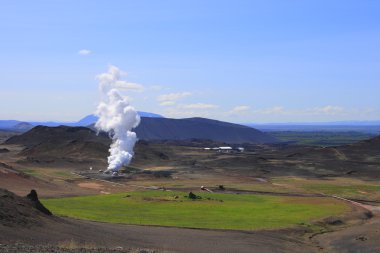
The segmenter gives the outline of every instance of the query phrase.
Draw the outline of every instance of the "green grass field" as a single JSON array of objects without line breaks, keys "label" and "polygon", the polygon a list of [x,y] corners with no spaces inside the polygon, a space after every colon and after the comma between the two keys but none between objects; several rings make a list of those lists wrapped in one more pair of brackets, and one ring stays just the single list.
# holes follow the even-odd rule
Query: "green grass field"
[{"label": "green grass field", "polygon": [[341,214],[350,209],[347,205],[341,202],[330,199],[317,198],[313,199],[307,198],[286,197],[258,195],[199,193],[202,199],[198,200],[187,199],[187,193],[180,192],[144,191],[119,194],[51,199],[42,200],[44,205],[57,215],[89,220],[116,223],[169,226],[195,228],[250,230],[272,228],[280,228],[289,227],[325,217]]}]

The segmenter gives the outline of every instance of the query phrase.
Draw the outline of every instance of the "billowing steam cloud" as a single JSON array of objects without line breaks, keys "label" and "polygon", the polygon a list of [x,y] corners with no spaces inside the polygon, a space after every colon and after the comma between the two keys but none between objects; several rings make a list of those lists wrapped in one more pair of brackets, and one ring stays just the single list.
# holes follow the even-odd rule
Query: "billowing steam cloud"
[{"label": "billowing steam cloud", "polygon": [[127,82],[120,80],[122,73],[117,67],[110,65],[107,73],[100,74],[96,77],[99,82],[99,87],[101,94],[101,101],[99,104],[95,113],[99,118],[95,125],[98,130],[108,132],[112,139],[112,143],[109,150],[110,154],[108,158],[108,166],[107,171],[117,172],[122,165],[128,166],[134,154],[133,148],[137,140],[136,132],[131,132],[133,128],[137,127],[140,122],[140,118],[137,112],[129,103],[126,98],[122,96],[116,88],[117,87]]}]

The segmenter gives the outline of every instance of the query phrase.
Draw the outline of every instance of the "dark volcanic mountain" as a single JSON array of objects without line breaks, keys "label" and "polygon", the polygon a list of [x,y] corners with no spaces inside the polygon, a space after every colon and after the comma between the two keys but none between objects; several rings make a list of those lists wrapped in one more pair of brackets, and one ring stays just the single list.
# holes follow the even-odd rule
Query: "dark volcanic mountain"
[{"label": "dark volcanic mountain", "polygon": [[161,118],[142,118],[140,125],[135,130],[139,139],[144,140],[180,140],[199,139],[216,141],[234,144],[249,143],[274,143],[279,142],[277,139],[267,134],[250,127],[240,125],[236,124],[202,118],[177,119]]},{"label": "dark volcanic mountain", "polygon": [[[83,167],[90,165],[98,165],[102,168],[106,166],[109,147],[111,141],[107,134],[103,133],[96,135],[96,132],[87,127],[74,127],[62,126],[56,127],[38,126],[23,134],[14,136],[9,139],[4,143],[22,145],[26,147],[18,154],[23,158],[23,162],[30,162],[40,164],[50,164],[50,163],[66,165],[75,163],[76,168]],[[272,143],[278,141],[270,136],[252,128],[218,121],[198,118],[178,120],[161,118],[142,118],[142,122],[136,130],[138,136],[141,141],[137,143],[135,150],[136,155],[133,160],[135,164],[146,164],[148,160],[157,163],[166,160],[173,156],[171,150],[162,151],[160,147],[148,144],[143,140],[160,140],[179,141],[186,140],[191,141],[197,138],[197,142],[202,142],[201,139],[210,140],[205,143],[215,143],[212,145],[223,145],[226,143]]]},{"label": "dark volcanic mountain", "polygon": [[69,162],[73,161],[86,162],[95,161],[101,158],[103,159],[108,152],[111,141],[106,134],[97,135],[93,130],[85,127],[74,127],[62,126],[56,127],[38,126],[23,134],[14,136],[8,139],[5,143],[8,144],[16,144],[25,146],[25,149],[19,154],[26,156],[28,160],[48,162],[53,162],[59,160]]},{"label": "dark volcanic mountain", "polygon": [[61,145],[67,142],[72,143],[73,141],[80,142],[91,142],[92,144],[97,143],[110,142],[109,138],[104,134],[97,136],[95,132],[89,128],[83,127],[73,127],[63,126],[55,127],[41,126],[37,126],[29,131],[23,134],[14,136],[8,139],[5,143],[8,144],[19,144],[24,145],[27,147],[35,146],[44,143],[50,143],[53,145]]},{"label": "dark volcanic mountain", "polygon": [[[143,141],[138,142],[135,148],[135,156],[132,163],[132,167],[141,168],[148,168],[152,166],[169,166],[199,168],[234,170],[241,172],[245,171],[251,173],[269,173],[273,175],[306,175],[322,177],[329,176],[351,175],[355,177],[365,176],[378,177],[378,171],[380,160],[380,136],[372,139],[349,145],[328,148],[310,146],[292,145],[261,146],[244,144],[248,151],[252,147],[256,152],[236,155],[226,155],[215,152],[206,152],[199,148],[195,149],[175,145],[176,141],[172,141],[161,143],[154,143]],[[38,126],[26,133],[12,137],[6,141],[6,144],[18,144],[26,147],[20,152],[20,163],[56,166],[67,168],[74,168],[78,170],[87,169],[92,166],[97,169],[104,169],[107,165],[107,160],[109,145],[111,141],[106,134],[97,135],[93,130],[83,127],[50,127]],[[183,125],[191,124],[204,119],[188,119]],[[224,127],[224,122],[210,122],[217,125],[216,130]],[[182,121],[177,126],[170,121],[167,128],[172,130],[174,126],[181,127]],[[206,144],[202,147],[215,145],[213,144]],[[201,127],[194,127],[200,131]],[[150,132],[145,128],[141,130]],[[165,125],[159,127],[164,129]],[[179,128],[179,132],[184,131]],[[203,143],[212,143],[207,141]]]},{"label": "dark volcanic mountain", "polygon": [[[294,171],[293,168],[301,169],[305,172],[321,176],[349,176],[358,177],[363,176],[375,178],[379,178],[380,150],[380,136],[352,144],[332,147],[298,146],[300,145],[287,146],[277,152],[275,157],[271,157],[279,160],[277,161],[286,161],[294,166],[287,168],[290,171]],[[286,168],[287,165],[282,164],[280,168]]]},{"label": "dark volcanic mountain", "polygon": [[[95,166],[103,169],[107,164],[107,157],[109,153],[109,148],[111,141],[107,134],[103,133],[97,135],[95,131],[85,127],[74,127],[62,126],[56,127],[38,126],[23,134],[14,136],[8,139],[4,144],[12,144],[21,145],[25,147],[19,154],[20,158],[19,162],[23,162],[44,165],[49,164],[62,165],[71,167],[74,163],[76,169],[88,168],[88,166]],[[134,162],[141,164],[145,164],[148,162],[153,162],[157,164],[161,161],[165,161],[169,159],[168,155],[161,150],[161,146],[157,147],[149,144],[143,141],[141,141],[136,144],[135,151]]]},{"label": "dark volcanic mountain", "polygon": [[14,126],[13,125],[13,130],[20,131],[22,132],[25,131],[32,129],[34,126],[31,124],[27,122],[21,122],[19,123]]},{"label": "dark volcanic mountain", "polygon": [[348,145],[342,146],[337,148],[340,152],[344,153],[348,158],[348,159],[359,160],[365,159],[368,163],[375,162],[380,162],[380,136],[378,136],[373,138],[355,143]]},{"label": "dark volcanic mountain", "polygon": [[[280,141],[274,137],[251,127],[225,122],[203,118],[172,119],[168,118],[148,116],[146,117],[140,113],[141,119],[141,123],[135,130],[139,139],[148,141],[155,140],[169,140],[173,141],[197,139],[202,140],[208,140],[233,144],[250,143],[278,143]],[[91,120],[94,122],[97,118],[92,115]]]},{"label": "dark volcanic mountain", "polygon": [[[250,127],[219,121],[201,118],[178,119],[158,118],[149,118],[143,117],[140,124],[135,130],[139,139],[148,141],[155,140],[189,140],[193,139],[204,140],[209,140],[234,144],[249,143],[274,143],[279,142],[276,138]],[[95,148],[99,142],[108,144],[109,142],[107,135],[103,134],[96,138],[94,131],[85,127],[69,127],[65,126],[55,127],[38,126],[23,134],[11,138],[5,143],[10,144],[20,144],[28,146],[32,145],[34,146],[47,140],[52,145],[66,145],[68,141],[74,143],[73,141],[91,144]]]}]

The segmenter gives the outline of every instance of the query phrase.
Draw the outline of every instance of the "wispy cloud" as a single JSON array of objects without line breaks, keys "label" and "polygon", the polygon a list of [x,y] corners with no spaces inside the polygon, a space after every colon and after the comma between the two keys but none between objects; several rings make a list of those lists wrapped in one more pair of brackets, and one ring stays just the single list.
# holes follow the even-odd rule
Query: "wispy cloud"
[{"label": "wispy cloud", "polygon": [[123,81],[118,81],[115,83],[115,87],[121,90],[128,90],[140,92],[144,91],[144,86],[140,84],[131,82]]},{"label": "wispy cloud", "polygon": [[347,113],[346,109],[340,106],[326,105],[327,106],[322,106],[318,107],[302,109],[287,109],[281,106],[277,106],[266,108],[254,110],[253,113],[257,114],[270,115],[296,115],[303,116],[324,115],[341,115]]},{"label": "wispy cloud", "polygon": [[164,88],[162,86],[158,85],[151,85],[149,88],[150,90],[155,91],[160,91]]},{"label": "wispy cloud", "polygon": [[78,51],[78,54],[84,56],[91,54],[91,51],[87,49],[82,49]]},{"label": "wispy cloud", "polygon": [[267,108],[255,110],[254,112],[256,113],[263,114],[268,114],[266,115],[275,114],[283,114],[287,112],[284,107],[280,106],[275,106],[273,107]]},{"label": "wispy cloud", "polygon": [[174,101],[163,101],[159,103],[161,106],[171,106],[175,105],[176,102]]},{"label": "wispy cloud", "polygon": [[177,107],[170,107],[165,110],[164,115],[171,118],[181,118],[200,117],[212,117],[213,115],[213,114],[206,110],[184,110]]},{"label": "wispy cloud", "polygon": [[219,106],[214,104],[199,103],[195,103],[195,104],[182,105],[181,108],[188,109],[198,109],[202,110],[209,109],[215,109],[219,108]]},{"label": "wispy cloud", "polygon": [[305,113],[312,114],[321,114],[334,115],[343,113],[346,110],[342,107],[338,106],[327,105],[327,106],[320,107],[316,107],[305,111]]},{"label": "wispy cloud", "polygon": [[234,115],[244,113],[250,110],[250,106],[244,105],[240,105],[233,108],[233,109],[228,112],[228,114],[232,114]]},{"label": "wispy cloud", "polygon": [[190,92],[181,92],[179,93],[174,93],[164,94],[157,97],[157,100],[161,106],[168,106],[175,105],[177,101],[181,99],[192,95],[192,93]]}]

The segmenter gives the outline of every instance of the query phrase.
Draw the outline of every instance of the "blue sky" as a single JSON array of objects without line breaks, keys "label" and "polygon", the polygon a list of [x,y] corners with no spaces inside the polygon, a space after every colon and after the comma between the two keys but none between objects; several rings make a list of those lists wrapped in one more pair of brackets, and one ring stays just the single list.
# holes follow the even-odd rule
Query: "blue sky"
[{"label": "blue sky", "polygon": [[156,113],[175,118],[200,116],[236,122],[306,122],[352,120],[380,120],[380,14],[380,1],[319,0],[237,1],[104,1],[47,1],[5,1],[1,1],[0,16],[0,95],[0,119],[39,120],[76,120],[94,111],[99,100],[96,75],[105,72],[111,63],[129,74],[123,78],[129,82],[138,84],[141,89],[123,91],[137,109]]}]

